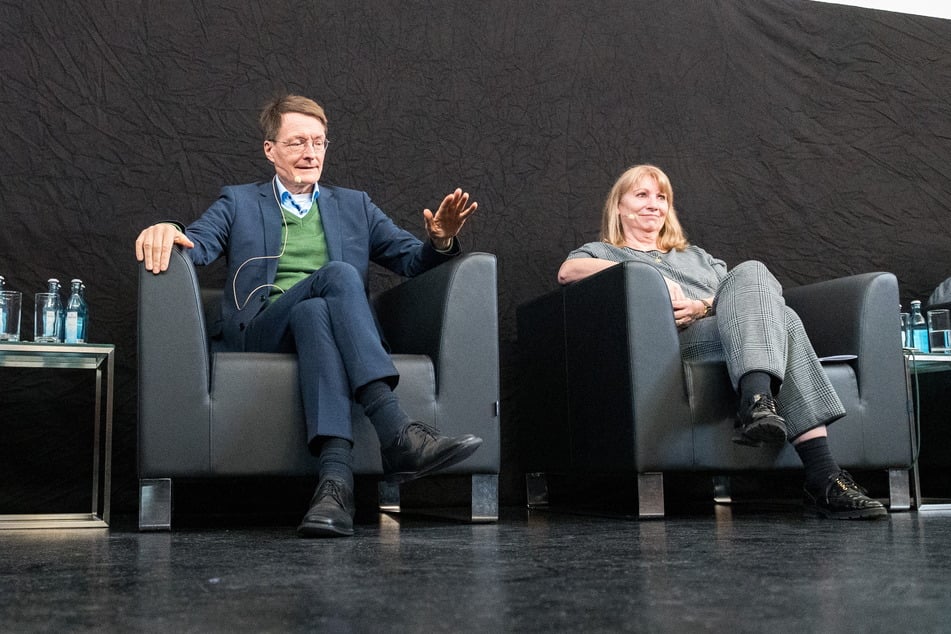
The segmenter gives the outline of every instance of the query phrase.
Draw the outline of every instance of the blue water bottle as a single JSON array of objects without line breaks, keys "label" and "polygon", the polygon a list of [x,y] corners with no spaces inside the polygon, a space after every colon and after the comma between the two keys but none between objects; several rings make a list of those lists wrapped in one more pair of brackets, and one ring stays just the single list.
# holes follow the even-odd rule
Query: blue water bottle
[{"label": "blue water bottle", "polygon": [[2,293],[5,287],[5,278],[0,275],[0,333],[4,333],[7,320],[8,307],[6,305],[5,299]]},{"label": "blue water bottle", "polygon": [[86,302],[83,296],[83,284],[81,280],[74,278],[71,282],[71,293],[65,311],[65,320],[64,339],[65,343],[84,343],[87,315],[88,312]]},{"label": "blue water bottle", "polygon": [[911,304],[909,348],[910,347],[921,353],[930,353],[929,334],[928,327],[924,316],[921,310],[921,301],[917,300],[913,300]]}]

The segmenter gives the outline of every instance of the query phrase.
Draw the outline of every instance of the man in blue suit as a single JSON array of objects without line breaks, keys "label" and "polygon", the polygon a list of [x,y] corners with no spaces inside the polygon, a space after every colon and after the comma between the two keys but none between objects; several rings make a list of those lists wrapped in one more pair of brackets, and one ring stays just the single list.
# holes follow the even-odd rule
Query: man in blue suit
[{"label": "man in blue suit", "polygon": [[188,227],[164,222],[144,229],[135,242],[136,258],[156,275],[167,269],[173,244],[185,248],[196,265],[209,264],[224,254],[229,267],[220,323],[212,325],[212,335],[227,351],[296,352],[310,449],[318,458],[318,484],[311,505],[297,532],[312,537],[352,535],[354,510],[352,458],[351,402],[359,402],[379,435],[385,479],[391,482],[406,482],[460,462],[477,450],[483,440],[470,434],[448,438],[435,429],[409,419],[393,392],[399,375],[382,343],[367,297],[368,263],[374,262],[409,278],[448,260],[460,252],[456,235],[477,206],[461,189],[446,196],[436,211],[423,210],[428,240],[422,241],[395,225],[363,192],[328,186],[318,187],[328,146],[326,114],[320,105],[306,97],[287,95],[267,103],[260,116],[264,153],[276,170],[269,182],[224,187],[217,201]]}]

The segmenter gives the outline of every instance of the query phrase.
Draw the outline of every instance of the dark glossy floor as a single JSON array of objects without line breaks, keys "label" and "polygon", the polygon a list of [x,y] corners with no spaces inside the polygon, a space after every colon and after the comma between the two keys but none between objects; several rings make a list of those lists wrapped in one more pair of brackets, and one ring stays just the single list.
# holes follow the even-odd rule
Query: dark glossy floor
[{"label": "dark glossy floor", "polygon": [[337,540],[298,540],[292,524],[186,526],[171,533],[137,533],[132,517],[119,517],[111,529],[0,531],[0,630],[14,632],[47,631],[250,632],[322,631],[335,632],[499,632],[566,631],[865,632],[886,631],[947,632],[951,626],[951,513],[901,513],[881,522],[835,522],[803,519],[795,503],[722,506],[642,523],[625,518],[507,509],[498,524],[472,525],[417,516],[391,516],[360,512],[355,537]]}]

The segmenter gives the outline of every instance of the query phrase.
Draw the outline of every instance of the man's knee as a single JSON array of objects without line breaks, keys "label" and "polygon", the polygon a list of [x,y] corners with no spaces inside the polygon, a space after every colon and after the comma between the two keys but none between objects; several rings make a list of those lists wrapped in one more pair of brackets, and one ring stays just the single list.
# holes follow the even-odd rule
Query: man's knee
[{"label": "man's knee", "polygon": [[313,298],[300,302],[292,308],[289,317],[289,321],[292,329],[303,327],[316,327],[322,324],[330,324],[330,319],[329,310],[326,301],[321,298]]},{"label": "man's knee", "polygon": [[347,288],[351,287],[358,288],[362,291],[363,287],[363,281],[359,273],[355,267],[349,263],[337,261],[329,261],[315,273],[314,277],[315,283],[336,287]]}]

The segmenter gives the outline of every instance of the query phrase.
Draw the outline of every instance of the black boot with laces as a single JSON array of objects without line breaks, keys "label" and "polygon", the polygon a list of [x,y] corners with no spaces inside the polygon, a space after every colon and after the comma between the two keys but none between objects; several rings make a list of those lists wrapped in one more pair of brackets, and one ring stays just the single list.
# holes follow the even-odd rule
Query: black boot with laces
[{"label": "black boot with laces", "polygon": [[812,490],[807,486],[804,491],[804,498],[805,514],[812,516],[833,519],[879,519],[887,517],[887,511],[883,504],[867,496],[867,491],[856,483],[847,471],[843,470],[830,476],[818,490]]},{"label": "black boot with laces", "polygon": [[776,404],[772,396],[768,394],[754,394],[750,399],[745,399],[740,408],[733,438],[733,442],[738,444],[756,447],[765,444],[781,444],[786,441],[787,431],[785,420],[777,414]]}]

